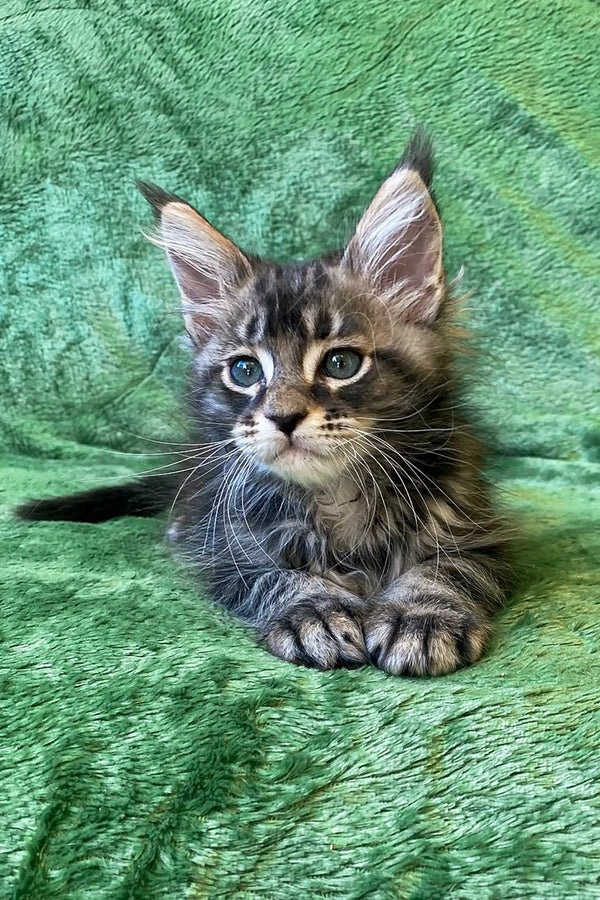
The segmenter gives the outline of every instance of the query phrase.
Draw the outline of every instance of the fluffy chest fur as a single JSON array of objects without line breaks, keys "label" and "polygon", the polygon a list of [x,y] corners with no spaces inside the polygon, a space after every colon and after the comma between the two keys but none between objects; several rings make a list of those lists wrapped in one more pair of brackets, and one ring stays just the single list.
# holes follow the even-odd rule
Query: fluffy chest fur
[{"label": "fluffy chest fur", "polygon": [[203,571],[205,578],[214,578],[212,590],[230,597],[234,582],[242,593],[246,583],[264,566],[301,571],[323,577],[363,597],[368,597],[403,571],[414,556],[416,534],[410,506],[400,503],[397,492],[371,478],[360,481],[347,477],[332,486],[320,489],[309,489],[285,483],[260,473],[236,477],[234,466],[224,467],[219,474],[200,486],[190,482],[188,495],[181,498],[182,516],[170,530],[170,536],[178,541],[190,563]]},{"label": "fluffy chest fur", "polygon": [[323,543],[325,565],[320,567],[320,573],[347,586],[350,582],[360,594],[368,594],[383,582],[402,572],[407,554],[407,530],[401,506],[387,495],[386,489],[373,480],[369,486],[361,485],[350,479],[343,479],[335,489],[324,491],[313,499],[313,526]]},{"label": "fluffy chest fur", "polygon": [[313,502],[313,511],[315,526],[323,535],[332,550],[342,556],[353,553],[370,530],[365,528],[370,510],[369,498],[364,494],[356,483],[344,477],[339,483],[329,490],[324,490],[316,495]]}]

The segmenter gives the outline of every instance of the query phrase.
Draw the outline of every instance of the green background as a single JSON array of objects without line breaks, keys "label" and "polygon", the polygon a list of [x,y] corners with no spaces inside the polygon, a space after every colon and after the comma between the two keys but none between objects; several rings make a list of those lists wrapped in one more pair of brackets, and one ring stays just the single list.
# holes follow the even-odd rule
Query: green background
[{"label": "green background", "polygon": [[[589,0],[506,3],[460,0],[450,2],[225,0],[13,2],[0,9],[0,486],[1,592],[0,695],[0,898],[351,898],[453,900],[598,897],[600,893],[600,487],[600,81],[598,4]],[[438,159],[435,190],[445,222],[445,262],[451,278],[463,267],[469,324],[479,350],[470,394],[496,453],[493,469],[517,532],[518,588],[500,619],[496,640],[481,665],[438,680],[397,679],[372,669],[318,673],[273,660],[240,625],[204,600],[164,547],[161,522],[128,519],[104,524],[16,524],[10,508],[22,498],[88,487],[161,463],[155,442],[183,433],[178,398],[187,364],[174,286],[160,253],[141,235],[151,216],[131,182],[140,177],[184,196],[244,248],[283,259],[311,255],[340,244],[417,124],[427,127]]]}]

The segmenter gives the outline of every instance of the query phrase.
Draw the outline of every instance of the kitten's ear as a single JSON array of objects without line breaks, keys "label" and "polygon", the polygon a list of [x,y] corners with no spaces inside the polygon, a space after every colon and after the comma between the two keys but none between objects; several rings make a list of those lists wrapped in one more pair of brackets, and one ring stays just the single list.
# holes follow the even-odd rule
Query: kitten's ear
[{"label": "kitten's ear", "polygon": [[140,182],[135,183],[153,209],[158,229],[150,239],[164,248],[183,300],[184,320],[190,336],[197,341],[202,341],[212,329],[215,321],[225,311],[229,289],[251,275],[251,265],[247,257],[227,238],[219,232],[190,205],[176,196],[165,193],[160,188]]},{"label": "kitten's ear", "polygon": [[404,321],[419,324],[432,324],[439,314],[444,294],[444,277],[442,265],[442,225],[425,181],[431,177],[431,154],[422,137],[418,136],[408,146],[398,167],[384,182],[363,215],[344,253],[343,262],[356,272],[367,276],[381,295],[397,308]]}]

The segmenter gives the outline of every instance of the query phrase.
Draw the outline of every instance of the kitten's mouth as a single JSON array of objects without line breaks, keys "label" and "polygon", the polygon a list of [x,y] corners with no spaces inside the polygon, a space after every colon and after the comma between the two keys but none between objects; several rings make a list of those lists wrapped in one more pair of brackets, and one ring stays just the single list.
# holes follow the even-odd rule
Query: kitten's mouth
[{"label": "kitten's mouth", "polygon": [[267,464],[271,471],[287,480],[309,487],[326,483],[335,475],[336,468],[330,456],[315,448],[301,445],[291,440],[287,446],[283,447]]},{"label": "kitten's mouth", "polygon": [[288,445],[279,452],[275,458],[277,460],[284,458],[289,461],[295,458],[317,458],[322,459],[326,458],[326,454],[313,447],[308,447],[300,445],[291,438]]},{"label": "kitten's mouth", "polygon": [[341,457],[337,456],[329,446],[318,446],[319,440],[302,435],[285,436],[281,433],[268,440],[259,440],[244,448],[260,466],[264,467],[285,480],[292,481],[307,487],[324,484],[339,475],[341,464]]},{"label": "kitten's mouth", "polygon": [[260,463],[274,474],[288,481],[294,482],[308,488],[316,486],[321,486],[339,475],[340,467],[340,461],[328,449],[315,446],[316,442],[295,436],[287,439],[285,443],[280,439],[277,446],[261,447],[262,451],[255,456]]}]

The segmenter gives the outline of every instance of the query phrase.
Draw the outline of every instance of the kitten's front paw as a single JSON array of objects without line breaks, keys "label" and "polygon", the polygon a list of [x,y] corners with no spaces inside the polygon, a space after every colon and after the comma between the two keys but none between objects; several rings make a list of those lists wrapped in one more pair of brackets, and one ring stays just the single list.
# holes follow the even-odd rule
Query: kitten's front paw
[{"label": "kitten's front paw", "polygon": [[291,662],[325,670],[341,667],[354,668],[367,663],[367,655],[361,623],[361,610],[356,606],[334,597],[326,597],[301,602],[275,621],[265,635],[265,641],[270,651],[276,656]]},{"label": "kitten's front paw", "polygon": [[489,622],[468,612],[423,608],[382,603],[369,612],[364,621],[365,641],[370,661],[379,668],[396,675],[439,675],[448,673],[477,661],[480,657],[490,632]]}]

